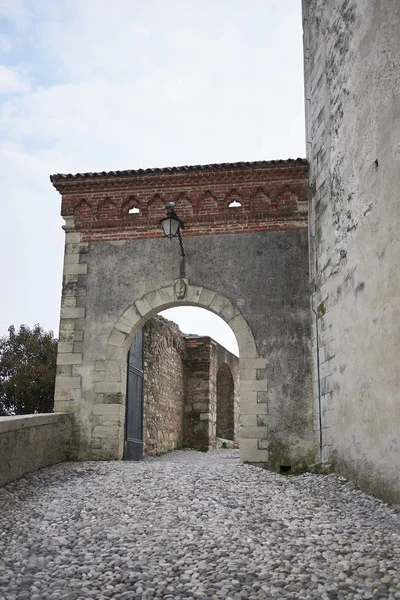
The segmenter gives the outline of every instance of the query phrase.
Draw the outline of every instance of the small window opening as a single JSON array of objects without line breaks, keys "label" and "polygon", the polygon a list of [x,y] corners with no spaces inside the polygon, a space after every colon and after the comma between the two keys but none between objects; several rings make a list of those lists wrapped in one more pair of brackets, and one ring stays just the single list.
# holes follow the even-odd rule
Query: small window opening
[{"label": "small window opening", "polygon": [[136,207],[133,207],[128,210],[129,215],[130,214],[138,214],[140,213],[140,209]]},{"label": "small window opening", "polygon": [[280,465],[280,473],[287,473],[291,471],[291,465]]},{"label": "small window opening", "polygon": [[237,201],[238,200],[234,200],[229,203],[228,208],[237,208],[242,206],[241,202]]}]

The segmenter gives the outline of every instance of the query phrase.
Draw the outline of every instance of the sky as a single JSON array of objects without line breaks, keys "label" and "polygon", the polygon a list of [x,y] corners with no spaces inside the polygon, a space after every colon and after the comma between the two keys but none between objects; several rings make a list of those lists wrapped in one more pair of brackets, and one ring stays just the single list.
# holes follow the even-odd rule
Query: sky
[{"label": "sky", "polygon": [[[131,169],[191,164],[295,158],[305,156],[301,8],[299,0],[113,0],[0,0],[0,306],[0,336],[12,325],[39,323],[58,334],[64,238],[60,214],[60,196],[50,184],[49,174],[56,173]],[[198,312],[191,333],[220,335]],[[186,329],[190,324],[185,310],[173,318]],[[230,345],[222,326],[220,344]]]}]

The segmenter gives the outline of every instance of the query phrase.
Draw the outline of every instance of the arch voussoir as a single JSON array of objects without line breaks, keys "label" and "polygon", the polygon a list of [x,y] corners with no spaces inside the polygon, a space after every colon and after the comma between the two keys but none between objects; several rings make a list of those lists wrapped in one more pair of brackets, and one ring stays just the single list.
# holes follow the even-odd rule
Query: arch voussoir
[{"label": "arch voussoir", "polygon": [[134,305],[130,305],[117,322],[114,328],[121,332],[129,335],[136,323],[140,321],[141,316]]},{"label": "arch voussoir", "polygon": [[189,285],[187,289],[187,293],[186,298],[187,302],[195,304],[200,305],[200,299],[203,288],[199,286],[193,286]]},{"label": "arch voussoir", "polygon": [[141,316],[144,316],[148,314],[152,311],[152,307],[148,301],[146,296],[144,296],[134,302],[135,306]]},{"label": "arch voussoir", "polygon": [[142,298],[150,305],[152,309],[158,309],[164,306],[170,302],[174,302],[174,295],[172,286],[168,286],[170,287],[161,288],[157,290],[148,293]]},{"label": "arch voussoir", "polygon": [[123,347],[126,339],[127,338],[127,334],[117,329],[117,327],[115,326],[109,337],[108,341],[108,345],[115,346]]},{"label": "arch voussoir", "polygon": [[202,291],[200,295],[199,302],[204,308],[208,308],[214,299],[216,295],[216,292],[202,287]]},{"label": "arch voussoir", "polygon": [[216,293],[212,301],[209,305],[209,309],[216,313],[216,314],[221,315],[222,312],[226,305],[230,302],[227,298]]}]

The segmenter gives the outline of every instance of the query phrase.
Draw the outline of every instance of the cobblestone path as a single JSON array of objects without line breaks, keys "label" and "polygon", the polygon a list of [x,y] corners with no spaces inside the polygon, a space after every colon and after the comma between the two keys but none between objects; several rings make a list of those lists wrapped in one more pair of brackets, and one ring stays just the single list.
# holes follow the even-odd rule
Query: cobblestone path
[{"label": "cobblestone path", "polygon": [[295,477],[277,475],[255,467],[239,464],[236,451],[217,451],[206,454],[185,451],[138,463],[116,462],[69,463],[42,470],[0,490],[0,599],[9,600],[154,599],[182,600],[187,598],[239,600],[278,599],[400,598],[400,546],[399,509],[392,508],[352,488],[347,482],[335,476],[306,475]]}]

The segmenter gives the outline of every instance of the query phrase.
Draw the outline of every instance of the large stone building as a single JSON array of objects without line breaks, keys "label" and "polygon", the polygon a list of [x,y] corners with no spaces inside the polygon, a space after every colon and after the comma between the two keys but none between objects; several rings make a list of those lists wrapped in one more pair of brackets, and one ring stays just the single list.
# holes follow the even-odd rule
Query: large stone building
[{"label": "large stone building", "polygon": [[396,0],[303,0],[303,11],[305,83],[307,134],[307,154],[310,166],[309,230],[313,328],[314,388],[321,460],[333,463],[335,469],[356,481],[365,489],[389,500],[400,499],[400,145],[400,3]]}]

